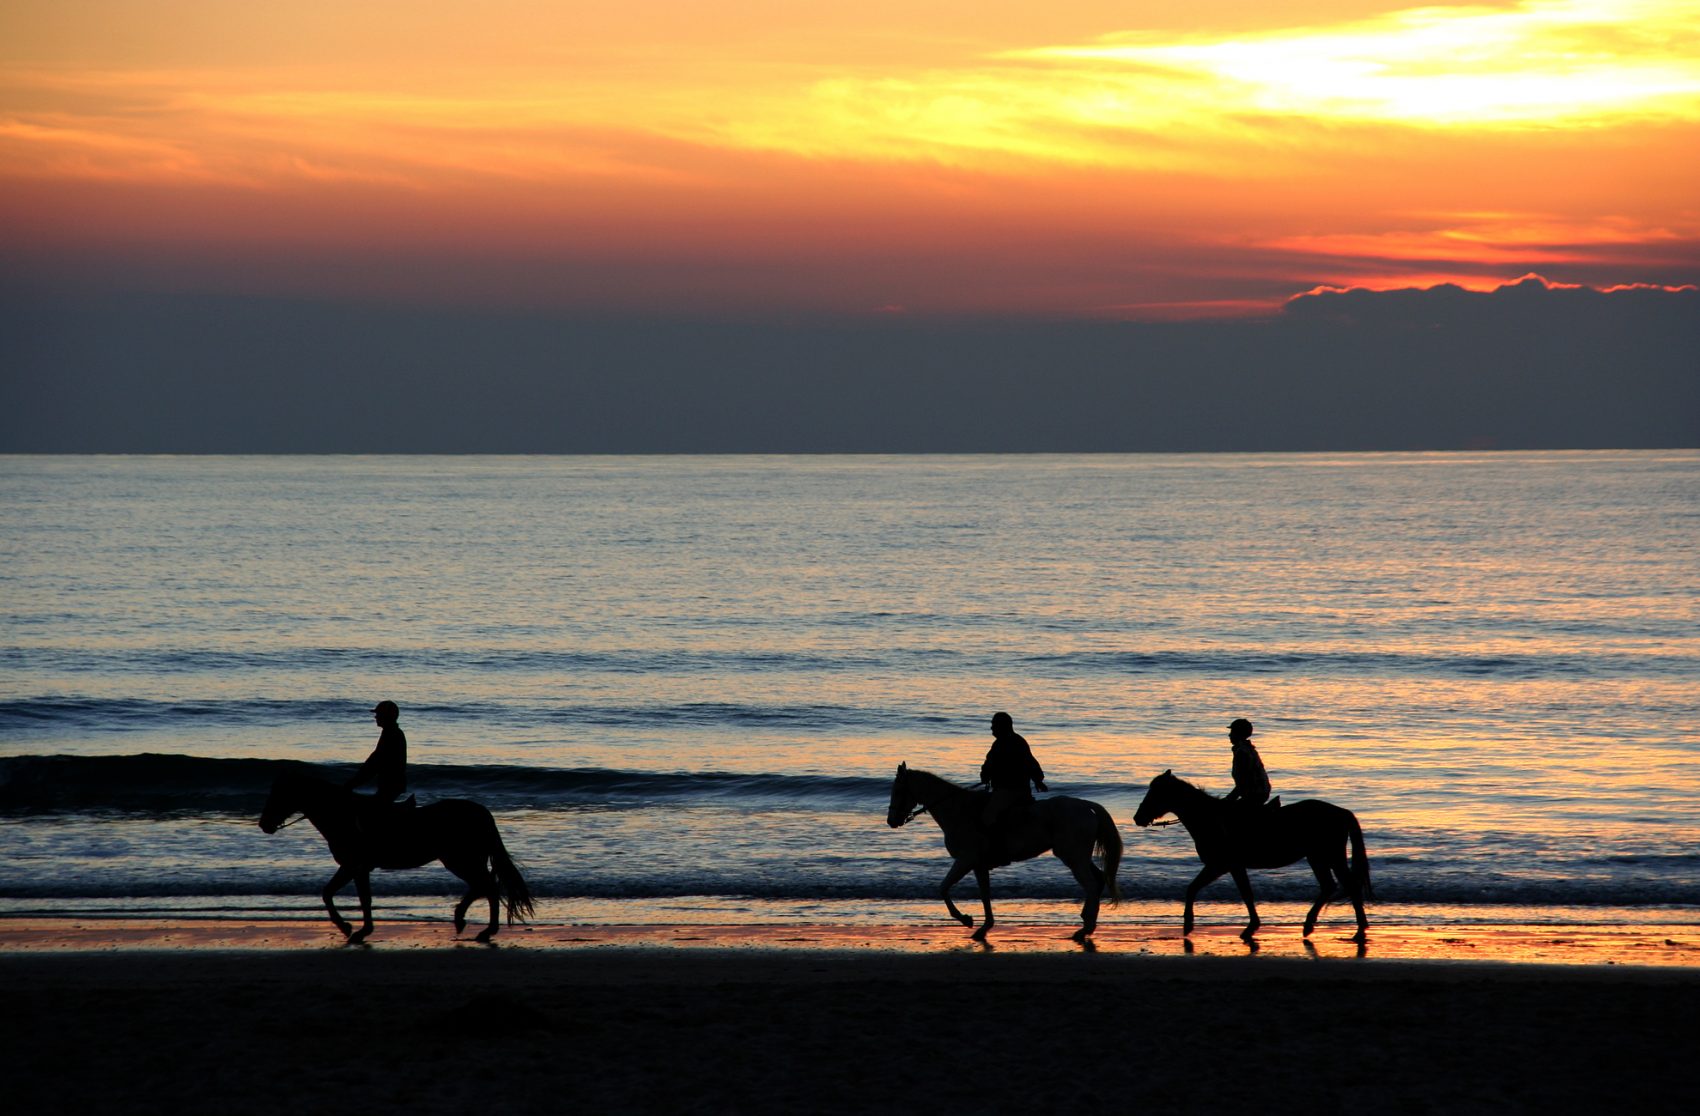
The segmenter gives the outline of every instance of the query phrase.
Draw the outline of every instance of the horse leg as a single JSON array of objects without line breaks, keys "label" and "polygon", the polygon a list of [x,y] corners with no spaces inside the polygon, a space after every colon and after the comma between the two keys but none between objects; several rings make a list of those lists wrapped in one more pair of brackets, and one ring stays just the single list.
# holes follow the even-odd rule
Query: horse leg
[{"label": "horse leg", "polygon": [[474,902],[489,891],[492,882],[484,879],[488,874],[481,865],[475,865],[459,859],[452,861],[444,859],[442,865],[466,884],[467,890],[454,906],[453,923],[457,936],[465,931],[467,911]]},{"label": "horse leg", "polygon": [[1206,864],[1186,889],[1183,920],[1183,937],[1190,936],[1194,925],[1194,903],[1197,896],[1203,888],[1224,874],[1226,869]]},{"label": "horse leg", "polygon": [[335,903],[335,894],[348,884],[354,878],[354,872],[346,867],[341,865],[322,891],[322,899],[335,926],[347,937],[352,935],[353,927],[340,913]]},{"label": "horse leg", "polygon": [[973,919],[958,909],[951,896],[951,889],[971,870],[971,866],[967,861],[958,860],[953,863],[940,887],[940,894],[946,905],[951,918],[965,926],[973,926]]},{"label": "horse leg", "polygon": [[371,934],[374,928],[372,912],[372,903],[369,872],[364,871],[355,874],[354,879],[363,917],[362,928],[349,935],[348,944],[358,944]]},{"label": "horse leg", "polygon": [[1356,918],[1357,930],[1350,940],[1362,944],[1367,940],[1368,921],[1364,908],[1364,891],[1361,880],[1354,873],[1342,872],[1342,877],[1346,882],[1346,887]]},{"label": "horse leg", "polygon": [[484,885],[484,893],[488,900],[489,910],[488,926],[474,938],[479,942],[489,944],[499,929],[500,888],[494,874],[487,870],[483,873]]},{"label": "horse leg", "polygon": [[971,936],[974,940],[983,942],[994,923],[989,884],[989,870],[982,867],[975,867],[974,873],[979,890],[984,912],[984,922]]},{"label": "horse leg", "polygon": [[1334,874],[1328,866],[1320,864],[1313,858],[1309,862],[1319,885],[1319,893],[1304,921],[1303,936],[1307,939],[1312,933],[1320,913],[1332,897],[1335,885]]},{"label": "horse leg", "polygon": [[1248,911],[1249,921],[1239,936],[1249,942],[1254,936],[1261,923],[1256,907],[1248,875],[1243,867],[1234,867],[1229,869]]},{"label": "horse leg", "polygon": [[459,899],[454,908],[453,921],[455,932],[458,935],[464,932],[466,924],[466,913],[473,902],[478,896],[475,890],[470,890],[470,880],[469,885],[469,890]]},{"label": "horse leg", "polygon": [[1104,873],[1088,858],[1065,864],[1086,892],[1081,913],[1083,927],[1072,936],[1075,941],[1083,941],[1095,930],[1104,886]]}]

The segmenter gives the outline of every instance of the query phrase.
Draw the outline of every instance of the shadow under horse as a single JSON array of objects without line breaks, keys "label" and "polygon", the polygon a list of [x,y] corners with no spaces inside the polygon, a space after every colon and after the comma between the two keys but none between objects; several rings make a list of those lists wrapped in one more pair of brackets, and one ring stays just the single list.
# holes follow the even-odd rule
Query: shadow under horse
[{"label": "shadow under horse", "polygon": [[[304,814],[322,836],[339,867],[321,894],[332,921],[352,945],[362,942],[373,930],[370,881],[371,870],[413,868],[437,861],[467,884],[468,890],[453,909],[456,934],[465,930],[467,909],[479,898],[489,899],[489,925],[475,939],[488,944],[499,930],[498,907],[505,900],[507,922],[523,921],[534,913],[534,896],[506,850],[493,817],[485,807],[469,800],[449,799],[417,807],[375,806],[342,786],[303,772],[286,771],[276,778],[257,824],[267,835],[275,832],[294,814]],[[356,885],[363,921],[357,930],[339,913],[334,896],[352,881]]]},{"label": "shadow under horse", "polygon": [[1234,880],[1251,919],[1239,936],[1249,942],[1261,924],[1246,869],[1279,868],[1307,859],[1321,889],[1305,919],[1303,933],[1308,939],[1324,906],[1342,889],[1351,900],[1359,927],[1351,940],[1362,943],[1367,937],[1368,922],[1364,909],[1364,897],[1372,895],[1368,861],[1361,827],[1353,812],[1319,799],[1304,800],[1273,809],[1229,803],[1166,771],[1152,780],[1133,820],[1145,828],[1165,814],[1173,813],[1188,831],[1204,867],[1186,889],[1182,936],[1191,935],[1194,922],[1194,902],[1201,889],[1227,872]]},{"label": "shadow under horse", "polygon": [[[993,868],[1051,852],[1066,865],[1086,892],[1081,914],[1083,926],[1071,936],[1082,943],[1095,930],[1102,896],[1107,893],[1114,904],[1121,896],[1115,879],[1123,850],[1122,839],[1107,809],[1092,801],[1059,795],[1033,803],[1027,815],[995,833],[981,820],[988,794],[959,787],[936,775],[900,764],[893,782],[887,820],[890,827],[901,827],[920,813],[930,813],[943,831],[946,849],[955,858],[939,889],[951,917],[969,927],[975,921],[956,907],[949,892],[969,871],[975,875],[984,911],[984,921],[971,937],[982,942],[994,924],[988,875]],[[1102,870],[1091,860],[1095,850],[1102,853]]]}]

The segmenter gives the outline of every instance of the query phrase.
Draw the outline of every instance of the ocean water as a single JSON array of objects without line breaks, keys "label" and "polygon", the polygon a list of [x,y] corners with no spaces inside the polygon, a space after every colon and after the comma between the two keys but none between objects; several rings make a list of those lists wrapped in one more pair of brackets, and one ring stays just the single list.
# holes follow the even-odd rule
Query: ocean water
[{"label": "ocean water", "polygon": [[[1127,841],[1122,886],[1134,898],[1175,903],[1197,864],[1181,828],[1136,830],[1131,819],[1149,779],[1166,768],[1221,792],[1230,786],[1227,721],[1249,716],[1278,795],[1328,798],[1360,816],[1383,909],[1693,909],[1700,900],[1700,451],[1490,454],[888,457],[0,457],[0,912],[215,913],[311,909],[332,865],[309,826],[265,836],[253,824],[279,760],[348,773],[377,739],[368,709],[386,697],[400,704],[419,798],[472,797],[491,806],[543,909],[758,919],[803,909],[868,919],[891,904],[926,911],[948,861],[933,825],[886,826],[888,785],[900,760],[972,784],[997,710],[1008,710],[1046,768],[1051,789],[1108,805]],[[379,909],[433,911],[459,884],[439,868],[378,876]],[[1000,898],[1071,898],[1070,877],[1048,858],[995,873]],[[1314,885],[1304,866],[1254,876],[1260,898],[1305,899]]]}]

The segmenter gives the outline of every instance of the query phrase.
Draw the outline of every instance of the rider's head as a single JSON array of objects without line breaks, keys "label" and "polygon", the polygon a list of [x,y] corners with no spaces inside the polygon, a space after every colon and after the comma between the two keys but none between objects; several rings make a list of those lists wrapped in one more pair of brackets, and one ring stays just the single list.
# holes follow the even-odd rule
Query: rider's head
[{"label": "rider's head", "polygon": [[388,725],[395,724],[399,718],[399,708],[393,701],[385,700],[377,704],[372,710],[375,720],[381,725]]},{"label": "rider's head", "polygon": [[1231,740],[1237,742],[1249,740],[1254,731],[1252,723],[1248,720],[1243,718],[1237,718],[1229,724],[1229,734]]},{"label": "rider's head", "polygon": [[1006,712],[997,712],[992,716],[991,727],[994,735],[1004,735],[1013,733],[1013,722],[1011,716]]}]

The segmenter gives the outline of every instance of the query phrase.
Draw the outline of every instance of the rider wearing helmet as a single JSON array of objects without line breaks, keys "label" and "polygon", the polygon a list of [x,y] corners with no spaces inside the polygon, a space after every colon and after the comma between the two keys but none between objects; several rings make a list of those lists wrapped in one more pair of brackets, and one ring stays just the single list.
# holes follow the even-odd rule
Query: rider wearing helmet
[{"label": "rider wearing helmet", "polygon": [[981,768],[980,779],[992,790],[983,814],[983,822],[990,827],[1011,807],[1032,803],[1029,781],[1041,791],[1047,790],[1042,769],[1034,757],[1027,741],[1014,731],[1011,716],[1005,711],[993,715],[991,724],[994,739]]},{"label": "rider wearing helmet", "polygon": [[1230,723],[1229,730],[1232,752],[1232,773],[1235,788],[1225,796],[1225,801],[1253,806],[1261,806],[1270,799],[1271,787],[1265,767],[1257,750],[1250,739],[1254,731],[1251,721],[1239,717]]}]

